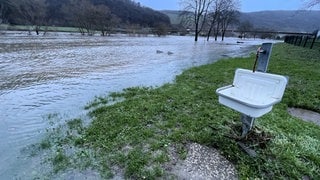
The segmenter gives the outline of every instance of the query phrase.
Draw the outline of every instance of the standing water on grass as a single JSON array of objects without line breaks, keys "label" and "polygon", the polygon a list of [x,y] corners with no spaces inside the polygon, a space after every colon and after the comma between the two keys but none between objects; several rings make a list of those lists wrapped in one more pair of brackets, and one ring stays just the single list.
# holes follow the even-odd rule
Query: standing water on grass
[{"label": "standing water on grass", "polygon": [[227,39],[223,42],[207,42],[203,39],[195,43],[192,37],[169,36],[165,37],[131,37],[124,35],[119,35],[108,37],[93,36],[89,37],[76,34],[54,33],[44,36],[29,35],[25,32],[20,33],[7,32],[0,35],[0,160],[0,179],[31,179],[33,174],[41,165],[41,160],[33,157],[23,151],[29,145],[40,142],[50,124],[57,116],[61,119],[67,120],[86,116],[85,105],[97,96],[116,91],[120,91],[124,88],[135,86],[159,86],[173,81],[176,75],[188,68],[214,62],[224,57],[246,56],[256,48],[252,45],[260,45],[262,41],[245,40],[242,44],[237,44],[237,39]]}]

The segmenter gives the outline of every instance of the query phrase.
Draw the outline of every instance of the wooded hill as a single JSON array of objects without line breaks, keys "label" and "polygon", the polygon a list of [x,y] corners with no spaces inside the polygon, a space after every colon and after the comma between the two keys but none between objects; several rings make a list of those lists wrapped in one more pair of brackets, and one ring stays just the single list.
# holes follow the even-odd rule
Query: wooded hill
[{"label": "wooded hill", "polygon": [[[171,26],[171,30],[182,31],[189,27],[185,26],[182,22],[182,18],[180,17],[181,11],[156,11],[148,7],[144,7],[132,0],[0,0],[0,23],[10,24],[29,25],[37,28],[37,26],[67,26],[78,27],[81,31],[85,32],[91,29],[98,30],[103,34],[115,28],[141,28],[150,27],[159,29],[165,33],[165,29]],[[304,32],[312,32],[320,28],[320,11],[260,11],[262,12],[239,13],[238,19],[237,23],[228,28],[238,29],[244,23],[250,23],[252,30],[269,31]]]},{"label": "wooded hill", "polygon": [[301,11],[266,11],[246,13],[240,13],[240,21],[244,22],[245,21],[249,21],[255,28],[271,30],[290,32],[312,32],[316,30],[320,30],[320,11],[305,11],[299,10]]},{"label": "wooded hill", "polygon": [[[239,16],[238,25],[244,22],[249,22],[252,26],[253,29],[264,30],[280,31],[291,32],[312,32],[320,28],[320,11],[304,11],[265,11],[245,13],[240,13]],[[180,16],[181,12],[179,11],[173,11],[160,11],[169,16],[172,24],[180,24],[182,20]]]},{"label": "wooded hill", "polygon": [[90,14],[96,14],[102,11],[102,15],[106,15],[105,20],[109,16],[116,20],[117,25],[137,25],[143,27],[153,27],[160,23],[169,25],[170,23],[168,16],[160,12],[147,7],[143,7],[138,3],[131,0],[0,0],[0,23],[18,24],[31,25],[29,24],[38,25],[72,26],[74,26],[78,23],[74,16],[80,16],[80,13],[86,11],[90,10],[89,14],[82,14],[89,18]]}]

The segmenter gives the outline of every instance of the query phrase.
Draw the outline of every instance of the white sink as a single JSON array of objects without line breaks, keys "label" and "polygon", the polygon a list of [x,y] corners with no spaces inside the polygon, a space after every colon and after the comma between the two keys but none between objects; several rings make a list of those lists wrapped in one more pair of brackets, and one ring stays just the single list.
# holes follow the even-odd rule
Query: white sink
[{"label": "white sink", "polygon": [[261,116],[271,111],[274,104],[280,102],[284,93],[286,86],[287,82],[287,78],[283,76],[274,74],[259,72],[252,72],[252,70],[241,69],[237,69],[234,76],[233,84],[228,86],[222,87],[216,90],[216,92],[219,96],[219,103],[224,105],[248,116],[256,118]]}]

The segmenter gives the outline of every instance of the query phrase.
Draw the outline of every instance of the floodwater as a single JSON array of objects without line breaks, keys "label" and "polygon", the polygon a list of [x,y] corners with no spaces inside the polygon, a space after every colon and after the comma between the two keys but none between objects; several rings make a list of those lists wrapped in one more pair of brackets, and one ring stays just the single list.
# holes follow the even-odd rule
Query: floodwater
[{"label": "floodwater", "polygon": [[0,35],[0,160],[0,179],[24,179],[30,177],[31,163],[35,163],[32,157],[27,157],[22,153],[22,149],[29,145],[40,141],[49,125],[48,118],[53,115],[58,115],[66,120],[86,116],[84,106],[96,96],[104,95],[110,92],[120,91],[124,88],[135,86],[159,86],[173,81],[176,75],[188,68],[214,62],[224,57],[245,56],[256,49],[251,45],[261,44],[263,41],[245,40],[242,44],[237,44],[238,39],[227,39],[223,42],[207,42],[203,39],[196,43],[193,41],[193,37],[180,37],[176,36],[158,37],[130,37],[126,35],[115,35],[110,37],[92,36],[82,36],[78,34],[60,33],[50,33],[45,36],[28,35],[24,32],[5,32]]}]

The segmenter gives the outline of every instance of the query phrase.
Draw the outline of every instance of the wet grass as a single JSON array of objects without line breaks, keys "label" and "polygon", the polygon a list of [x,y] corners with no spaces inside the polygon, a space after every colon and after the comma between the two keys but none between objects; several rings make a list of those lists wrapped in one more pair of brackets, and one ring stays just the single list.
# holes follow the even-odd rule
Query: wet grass
[{"label": "wet grass", "polygon": [[[269,72],[289,76],[290,78],[283,100],[273,108],[272,112],[256,120],[256,127],[271,139],[262,147],[251,143],[251,147],[259,154],[256,158],[252,158],[242,151],[235,139],[230,138],[230,134],[240,134],[240,114],[219,104],[215,90],[219,87],[227,85],[231,83],[236,68],[252,69],[254,57],[223,60],[213,64],[192,68],[177,77],[174,83],[155,88],[137,87],[125,89],[121,92],[113,93],[106,97],[97,98],[90,104],[86,106],[93,120],[89,127],[83,127],[81,120],[74,120],[67,123],[67,133],[62,137],[51,138],[49,142],[43,141],[45,149],[49,146],[55,147],[56,156],[52,159],[53,166],[59,171],[66,167],[73,168],[94,168],[101,172],[103,178],[118,176],[130,179],[154,179],[160,177],[174,178],[170,171],[173,158],[183,159],[187,156],[186,144],[194,142],[217,149],[237,167],[238,174],[241,179],[252,178],[279,179],[299,179],[306,177],[313,179],[320,179],[320,128],[314,124],[305,122],[289,115],[287,107],[299,107],[320,112],[320,56],[319,51],[283,44],[276,44],[274,48],[269,67]],[[70,149],[75,147],[81,150],[70,153]],[[50,143],[54,138],[55,142]]]},{"label": "wet grass", "polygon": [[37,167],[32,173],[30,178],[35,179],[53,179],[62,174],[67,170],[75,170],[83,171],[89,169],[94,169],[99,170],[97,163],[99,160],[95,158],[95,152],[91,151],[91,149],[84,146],[83,145],[84,140],[82,139],[82,135],[85,129],[84,125],[83,120],[79,119],[74,119],[64,122],[60,122],[65,118],[57,114],[51,114],[43,118],[49,121],[50,127],[48,128],[44,138],[39,143],[33,144],[23,149],[21,152],[34,158],[39,156],[41,160],[41,167]]}]

